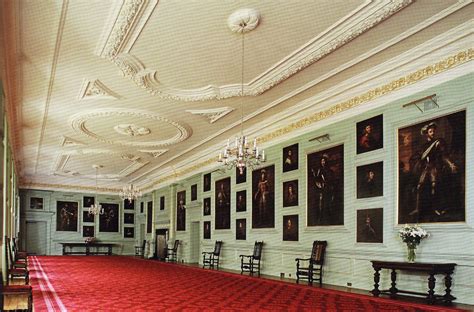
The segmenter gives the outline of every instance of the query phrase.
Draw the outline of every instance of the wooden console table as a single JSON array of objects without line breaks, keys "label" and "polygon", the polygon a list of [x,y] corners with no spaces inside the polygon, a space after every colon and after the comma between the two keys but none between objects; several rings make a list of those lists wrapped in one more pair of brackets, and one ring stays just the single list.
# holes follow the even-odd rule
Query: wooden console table
[{"label": "wooden console table", "polygon": [[[62,254],[65,255],[79,254],[92,255],[112,255],[112,247],[116,244],[108,243],[61,243],[62,247]],[[79,248],[79,250],[74,250],[75,248]]]},{"label": "wooden console table", "polygon": [[[428,304],[433,304],[439,301],[449,304],[456,299],[451,293],[452,278],[451,275],[453,272],[456,265],[455,263],[417,263],[401,262],[379,261],[371,261],[375,271],[374,276],[374,288],[372,291],[373,296],[377,297],[381,294],[388,294],[392,298],[396,297],[398,293],[402,293],[411,295],[426,296]],[[429,275],[428,280],[428,292],[424,293],[404,290],[400,290],[396,288],[396,281],[397,275],[396,270],[402,270],[414,272],[424,273]],[[391,288],[387,290],[379,290],[380,273],[378,272],[382,269],[391,269]],[[445,285],[446,287],[444,295],[437,295],[434,290],[436,281],[435,274],[445,274]]]}]

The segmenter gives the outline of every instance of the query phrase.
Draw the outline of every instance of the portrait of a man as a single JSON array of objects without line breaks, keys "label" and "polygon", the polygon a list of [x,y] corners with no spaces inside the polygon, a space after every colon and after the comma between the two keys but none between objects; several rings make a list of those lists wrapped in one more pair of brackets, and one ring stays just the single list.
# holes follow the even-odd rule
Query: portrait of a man
[{"label": "portrait of a man", "polygon": [[132,213],[125,213],[124,216],[124,224],[134,224],[134,214]]},{"label": "portrait of a man", "polygon": [[83,211],[83,222],[94,222],[94,215],[89,213],[88,211]]},{"label": "portrait of a man", "polygon": [[94,237],[95,235],[94,230],[94,226],[83,226],[83,230],[82,237]]},{"label": "portrait of a man", "polygon": [[236,240],[246,240],[246,219],[236,219]]},{"label": "portrait of a man", "polygon": [[83,199],[83,206],[84,208],[88,208],[95,204],[95,198],[93,197],[88,196],[84,196]]},{"label": "portrait of a man", "polygon": [[152,233],[153,215],[153,201],[148,201],[147,204],[147,213],[146,217],[147,227],[147,233]]},{"label": "portrait of a man", "polygon": [[134,238],[134,227],[124,227],[124,238]]},{"label": "portrait of a man", "polygon": [[57,231],[67,231],[78,232],[78,202],[61,201],[57,201],[56,220],[57,221],[56,228]]},{"label": "portrait of a man", "polygon": [[383,243],[383,208],[375,208],[373,209],[366,209],[357,211],[357,243]]},{"label": "portrait of a man", "polygon": [[275,174],[274,165],[252,171],[252,228],[274,228],[275,224],[274,185]]},{"label": "portrait of a man", "polygon": [[398,223],[452,222],[465,221],[465,172],[466,160],[465,156],[466,150],[466,111],[462,111],[430,120],[399,129],[398,136],[399,182],[398,188],[399,218]]},{"label": "portrait of a man", "polygon": [[114,203],[101,203],[102,206],[104,210],[104,214],[100,215],[99,216],[99,232],[118,232],[119,226],[119,205]]},{"label": "portrait of a man", "polygon": [[203,192],[206,192],[211,190],[211,173],[208,173],[203,175]]},{"label": "portrait of a man", "polygon": [[193,201],[197,200],[197,184],[193,184],[191,187],[191,201]]},{"label": "portrait of a man", "polygon": [[30,200],[30,209],[35,209],[42,210],[43,208],[43,198],[35,197],[31,197]]},{"label": "portrait of a man", "polygon": [[144,211],[144,202],[140,202],[140,213],[142,213],[143,215]]},{"label": "portrait of a man", "polygon": [[283,169],[283,172],[286,172],[298,169],[298,144],[293,144],[293,145],[283,148],[283,161],[282,165]]},{"label": "portrait of a man", "polygon": [[161,196],[160,199],[160,210],[165,210],[165,196]]},{"label": "portrait of a man", "polygon": [[298,241],[299,238],[298,233],[298,215],[289,215],[287,216],[283,216],[283,241]]},{"label": "portrait of a man", "polygon": [[208,198],[204,198],[203,203],[203,214],[204,216],[211,215],[211,199],[209,196]]},{"label": "portrait of a man", "polygon": [[215,182],[215,229],[230,229],[230,214],[231,192],[231,187],[230,183],[231,181],[230,177],[223,179]]},{"label": "portrait of a man", "polygon": [[242,212],[246,211],[246,202],[247,204],[246,190],[241,190],[243,191],[238,191],[236,194],[236,212]]},{"label": "portrait of a man", "polygon": [[291,180],[293,181],[289,181],[283,182],[283,207],[287,207],[296,206],[298,205],[298,180]]},{"label": "portrait of a man", "polygon": [[370,164],[357,167],[357,198],[368,198],[372,197],[383,196],[383,162],[379,162]]},{"label": "portrait of a man", "polygon": [[240,168],[236,168],[236,184],[238,184],[245,183],[246,181],[247,172],[247,168],[245,167],[241,169]]},{"label": "portrait of a man", "polygon": [[186,202],[186,191],[181,191],[177,193],[177,211],[176,222],[177,222],[176,226],[176,230],[179,231],[185,231],[186,229],[186,206],[185,208]]},{"label": "portrait of a man", "polygon": [[211,222],[209,221],[204,221],[204,225],[203,236],[204,239],[211,239]]},{"label": "portrait of a man", "polygon": [[129,210],[134,210],[135,208],[135,200],[131,200],[131,201],[127,199],[125,199],[124,202],[124,209]]},{"label": "portrait of a man", "polygon": [[356,127],[357,131],[357,154],[359,154],[379,149],[383,147],[383,115],[379,115],[363,121],[357,123]]},{"label": "portrait of a man", "polygon": [[343,189],[344,183],[344,167],[343,163],[344,151],[343,145],[339,145],[322,151],[312,153],[307,155],[307,226],[334,225],[344,225]]}]

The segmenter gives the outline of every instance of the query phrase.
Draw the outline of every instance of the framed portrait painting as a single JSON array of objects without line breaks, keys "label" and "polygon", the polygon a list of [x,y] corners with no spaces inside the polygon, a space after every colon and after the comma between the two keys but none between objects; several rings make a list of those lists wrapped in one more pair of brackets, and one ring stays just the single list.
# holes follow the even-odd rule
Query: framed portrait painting
[{"label": "framed portrait painting", "polygon": [[298,169],[298,144],[293,144],[293,145],[283,148],[283,161],[282,165],[283,169],[283,172],[286,172]]},{"label": "framed portrait painting", "polygon": [[56,226],[56,231],[67,231],[78,232],[78,202],[62,201],[57,201],[56,220],[57,221]]},{"label": "framed portrait painting", "polygon": [[134,229],[135,231],[134,227],[124,227],[124,238],[134,238]]},{"label": "framed portrait painting", "polygon": [[143,214],[144,212],[144,202],[140,202],[140,213]]},{"label": "framed portrait painting", "polygon": [[160,199],[160,210],[165,210],[165,196],[161,196]]},{"label": "framed portrait painting", "polygon": [[283,241],[298,241],[299,237],[298,236],[298,215],[289,215],[287,216],[283,216]]},{"label": "framed portrait painting", "polygon": [[236,192],[236,212],[242,212],[246,211],[247,198],[246,194],[246,190],[244,190]]},{"label": "framed portrait painting", "polygon": [[203,237],[205,239],[211,239],[211,222],[209,221],[204,221],[203,226],[204,224]]},{"label": "framed portrait painting", "polygon": [[231,178],[229,177],[215,182],[215,229],[230,229],[230,214],[231,192]]},{"label": "framed portrait painting", "polygon": [[357,140],[356,144],[357,148],[357,154],[359,154],[372,151],[383,147],[383,115],[379,115],[357,123],[356,127],[357,135]]},{"label": "framed portrait painting", "polygon": [[186,206],[185,208],[186,202],[186,190],[185,192],[184,190],[177,193],[177,211],[176,222],[177,222],[176,226],[176,230],[179,231],[185,231],[186,229]]},{"label": "framed portrait painting", "polygon": [[343,195],[344,179],[344,165],[343,161],[344,153],[344,148],[342,144],[331,148],[316,152],[307,155],[307,226],[344,225],[344,199]]},{"label": "framed portrait painting", "polygon": [[466,155],[466,111],[461,111],[429,120],[398,129],[398,163],[399,167],[398,188],[398,224],[413,223],[450,222],[465,221],[465,185]]},{"label": "framed portrait painting", "polygon": [[89,196],[84,196],[83,199],[83,206],[84,208],[88,208],[95,204],[95,197]]},{"label": "framed portrait painting", "polygon": [[43,198],[37,197],[31,197],[30,200],[30,209],[38,210],[42,210],[43,208]]},{"label": "framed portrait painting", "polygon": [[211,190],[211,173],[208,173],[203,175],[203,192],[206,192]]},{"label": "framed portrait painting", "polygon": [[193,201],[197,200],[197,184],[195,184],[191,186],[191,201]]},{"label": "framed portrait painting", "polygon": [[99,232],[118,232],[119,230],[119,204],[113,203],[101,203],[102,206],[104,210],[104,214],[100,215],[99,216]]},{"label": "framed portrait painting", "polygon": [[370,164],[357,167],[357,198],[367,198],[374,197],[383,196],[383,162],[379,162]]},{"label": "framed portrait painting", "polygon": [[375,208],[373,209],[369,209],[357,210],[357,242],[362,243],[383,243],[383,208]]},{"label": "framed portrait painting", "polygon": [[87,223],[88,222],[94,222],[95,217],[94,214],[91,214],[87,211],[83,211],[83,222]]},{"label": "framed portrait painting", "polygon": [[83,226],[82,238],[83,237],[94,237],[95,235],[94,230],[94,226]]},{"label": "framed portrait painting", "polygon": [[247,172],[247,168],[245,167],[241,168],[236,168],[236,184],[238,184],[245,183],[246,181]]},{"label": "framed portrait painting", "polygon": [[147,212],[146,216],[147,224],[147,233],[152,233],[153,214],[153,201],[148,201],[147,204]]},{"label": "framed portrait painting", "polygon": [[283,182],[283,207],[287,207],[296,206],[298,205],[298,180],[291,180],[293,181],[289,181]]},{"label": "framed portrait painting", "polygon": [[125,199],[124,202],[124,209],[129,210],[134,210],[135,208],[135,200],[131,200],[131,201],[127,199]]},{"label": "framed portrait painting", "polygon": [[274,191],[275,165],[265,167],[252,171],[252,228],[274,228],[275,224],[275,214]]},{"label": "framed portrait painting", "polygon": [[134,224],[134,216],[136,216],[132,213],[124,213],[124,224]]},{"label": "framed portrait painting", "polygon": [[211,215],[211,198],[209,197],[205,198],[204,197],[203,204],[203,214],[204,216]]},{"label": "framed portrait painting", "polygon": [[246,240],[246,219],[236,219],[236,240]]}]

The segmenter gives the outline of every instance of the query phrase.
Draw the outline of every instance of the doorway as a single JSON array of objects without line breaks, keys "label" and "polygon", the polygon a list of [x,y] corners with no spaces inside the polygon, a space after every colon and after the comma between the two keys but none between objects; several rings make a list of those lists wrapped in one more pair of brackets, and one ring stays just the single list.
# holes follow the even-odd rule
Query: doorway
[{"label": "doorway", "polygon": [[157,229],[156,232],[156,238],[155,255],[158,260],[165,260],[165,259],[167,255],[167,248],[168,230],[166,229]]},{"label": "doorway", "polygon": [[47,255],[47,225],[45,221],[26,221],[26,250],[28,254],[37,255]]},{"label": "doorway", "polygon": [[199,263],[200,255],[200,222],[191,222],[190,239],[190,248],[191,246],[189,263]]}]

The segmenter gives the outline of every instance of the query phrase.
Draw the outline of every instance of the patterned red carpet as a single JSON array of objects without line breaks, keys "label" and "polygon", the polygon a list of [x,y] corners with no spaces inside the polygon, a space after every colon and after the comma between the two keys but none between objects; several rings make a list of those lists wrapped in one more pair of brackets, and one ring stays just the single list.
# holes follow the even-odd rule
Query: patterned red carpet
[{"label": "patterned red carpet", "polygon": [[36,312],[41,311],[184,311],[222,310],[227,311],[388,311],[452,311],[444,307],[439,307],[375,298],[369,296],[352,294],[344,292],[282,282],[224,272],[219,272],[197,268],[129,257],[107,256],[47,256],[31,258],[31,281],[34,291],[34,307]]}]

